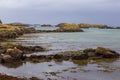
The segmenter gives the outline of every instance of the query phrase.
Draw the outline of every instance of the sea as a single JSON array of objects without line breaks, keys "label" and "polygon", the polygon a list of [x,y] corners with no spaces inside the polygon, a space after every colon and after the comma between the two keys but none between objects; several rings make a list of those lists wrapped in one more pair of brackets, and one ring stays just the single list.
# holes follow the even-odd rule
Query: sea
[{"label": "sea", "polygon": [[[36,77],[41,78],[45,80],[50,80],[48,79],[55,80],[120,80],[119,78],[120,74],[120,59],[106,59],[104,60],[100,60],[96,61],[90,60],[91,61],[86,60],[72,61],[52,61],[35,63],[31,62],[26,62],[15,64],[0,64],[0,73],[2,73],[14,76],[23,77]],[[27,46],[42,46],[48,49],[50,51],[42,52],[38,52],[30,54],[27,55],[29,56],[34,54],[37,55],[45,55],[54,54],[58,52],[70,51],[74,51],[83,50],[87,48],[96,48],[99,46],[109,48],[118,52],[119,54],[120,52],[120,29],[108,29],[90,28],[83,28],[84,32],[59,32],[41,33],[37,33],[25,34],[22,36],[14,40],[13,43],[18,43]],[[57,27],[43,27],[37,26],[39,27],[35,27],[35,29],[40,30],[53,30],[59,28]]]}]

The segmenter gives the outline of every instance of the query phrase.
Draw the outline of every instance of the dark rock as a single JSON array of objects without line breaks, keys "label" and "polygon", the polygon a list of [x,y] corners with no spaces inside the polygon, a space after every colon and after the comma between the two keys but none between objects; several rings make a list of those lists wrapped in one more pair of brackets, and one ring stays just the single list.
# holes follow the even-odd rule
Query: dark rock
[{"label": "dark rock", "polygon": [[6,53],[4,54],[9,55],[12,57],[17,59],[21,59],[21,58],[23,55],[23,51],[21,51],[21,50],[16,48],[15,46],[14,49],[7,49]]},{"label": "dark rock", "polygon": [[89,58],[88,54],[84,53],[83,54],[71,56],[73,58],[71,59],[77,60],[88,59]]},{"label": "dark rock", "polygon": [[96,55],[95,53],[95,49],[89,48],[86,49],[82,51],[87,54],[88,54],[89,57],[92,57]]},{"label": "dark rock", "polygon": [[46,55],[40,55],[39,54],[38,59],[46,59]]},{"label": "dark rock", "polygon": [[70,59],[70,55],[66,54],[63,54],[63,59],[65,60],[69,60]]},{"label": "dark rock", "polygon": [[98,47],[95,52],[96,55],[98,56],[102,56],[104,58],[118,58],[119,56],[119,54],[115,51],[111,50],[107,48],[102,47]]},{"label": "dark rock", "polygon": [[47,60],[51,60],[53,57],[53,55],[46,55],[46,58]]},{"label": "dark rock", "polygon": [[1,54],[0,61],[2,63],[6,63],[13,62],[13,58],[9,55]]},{"label": "dark rock", "polygon": [[0,24],[2,24],[2,21],[0,19]]},{"label": "dark rock", "polygon": [[43,24],[40,26],[45,27],[52,27],[52,25],[48,24]]},{"label": "dark rock", "polygon": [[61,54],[55,54],[53,57],[53,59],[63,59],[63,55]]}]

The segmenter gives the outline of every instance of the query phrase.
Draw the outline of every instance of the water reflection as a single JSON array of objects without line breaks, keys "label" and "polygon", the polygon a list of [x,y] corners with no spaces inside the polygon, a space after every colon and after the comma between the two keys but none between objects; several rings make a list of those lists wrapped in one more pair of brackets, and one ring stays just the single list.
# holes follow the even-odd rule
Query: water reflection
[{"label": "water reflection", "polygon": [[23,65],[23,62],[19,62],[21,61],[17,62],[7,63],[2,63],[1,65],[7,68],[17,68]]}]

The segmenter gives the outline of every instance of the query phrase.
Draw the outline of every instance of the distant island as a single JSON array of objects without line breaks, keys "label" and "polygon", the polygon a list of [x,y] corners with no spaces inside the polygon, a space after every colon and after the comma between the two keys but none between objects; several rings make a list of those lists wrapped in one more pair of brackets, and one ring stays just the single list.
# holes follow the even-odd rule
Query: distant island
[{"label": "distant island", "polygon": [[45,27],[54,27],[50,24],[43,24],[40,26]]},{"label": "distant island", "polygon": [[[76,25],[79,26],[79,28],[100,28],[100,29],[120,29],[120,26],[110,26],[105,24],[90,24],[90,23],[79,23],[79,24],[76,24],[76,23],[64,23],[64,22],[63,23],[59,23],[59,24],[55,25],[55,27],[61,27],[61,24],[62,26],[67,26],[67,29],[69,27],[70,28],[71,25],[70,24],[75,24],[71,26],[75,26]],[[54,25],[51,24],[26,24],[26,23],[21,23],[21,22],[14,22],[14,23],[10,23],[6,25],[11,25],[11,26],[22,26],[22,27],[29,27],[30,26],[36,27],[36,26],[41,26],[41,27],[53,27]],[[2,23],[2,21],[0,20],[0,23]],[[66,24],[67,24],[67,25]],[[69,26],[68,26],[69,25]]]},{"label": "distant island", "polygon": [[85,23],[82,23],[78,24],[80,28],[109,28],[110,26],[102,24],[93,24]]}]

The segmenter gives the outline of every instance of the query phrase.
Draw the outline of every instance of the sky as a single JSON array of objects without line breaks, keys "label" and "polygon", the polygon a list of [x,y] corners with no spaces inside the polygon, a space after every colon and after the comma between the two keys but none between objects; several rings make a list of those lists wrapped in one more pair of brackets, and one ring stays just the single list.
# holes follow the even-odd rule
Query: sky
[{"label": "sky", "polygon": [[116,26],[120,26],[120,0],[0,0],[0,19],[5,23],[20,22],[24,23],[37,24],[56,24],[64,22],[71,23],[87,23],[104,24]]}]

